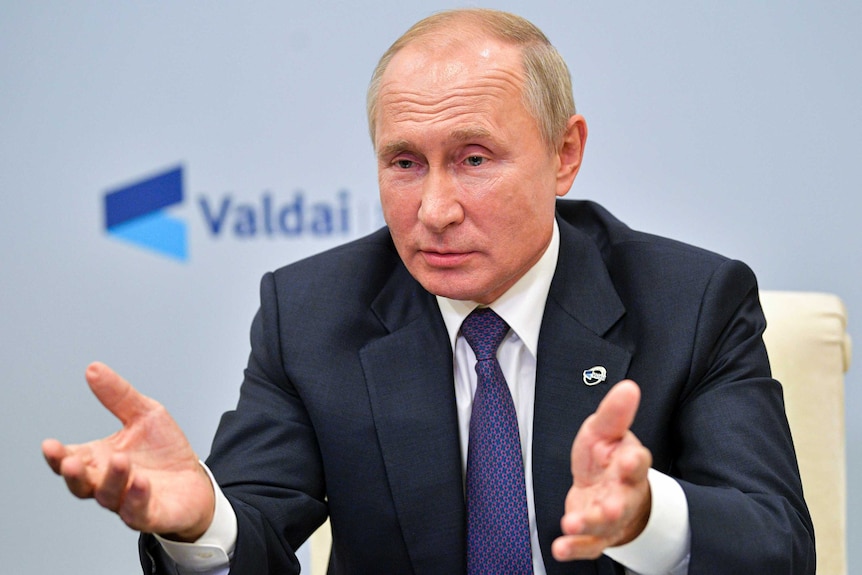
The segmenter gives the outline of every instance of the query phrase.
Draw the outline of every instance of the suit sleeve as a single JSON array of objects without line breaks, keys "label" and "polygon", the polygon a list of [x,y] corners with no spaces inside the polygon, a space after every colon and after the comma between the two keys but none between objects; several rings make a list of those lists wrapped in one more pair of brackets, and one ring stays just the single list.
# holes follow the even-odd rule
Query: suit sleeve
[{"label": "suit sleeve", "polygon": [[[223,414],[207,463],[237,515],[238,536],[231,564],[231,573],[282,574],[300,573],[295,551],[326,518],[325,489],[317,441],[302,400],[285,373],[282,362],[280,325],[274,278],[268,273],[261,282],[261,306],[253,321],[251,332],[251,352],[236,410]],[[157,545],[147,536],[141,542],[141,557],[145,573],[175,573]]]},{"label": "suit sleeve", "polygon": [[725,574],[750,573],[784,575],[815,573],[814,531],[804,499],[791,435],[785,413],[781,385],[771,377],[766,351],[761,336],[766,324],[760,305],[754,274],[740,262],[729,261],[718,267],[705,290],[697,325],[690,377],[678,410],[676,436],[679,442],[673,467],[688,500],[691,530],[691,560],[689,574]]}]

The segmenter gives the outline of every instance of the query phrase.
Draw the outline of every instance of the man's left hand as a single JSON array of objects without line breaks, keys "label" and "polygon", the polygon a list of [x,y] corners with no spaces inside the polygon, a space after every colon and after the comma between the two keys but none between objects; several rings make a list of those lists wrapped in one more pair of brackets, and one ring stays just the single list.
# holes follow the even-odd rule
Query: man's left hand
[{"label": "man's left hand", "polygon": [[571,456],[573,483],[565,501],[565,513],[561,521],[563,535],[556,539],[552,546],[552,555],[559,561],[597,558],[608,547],[629,543],[642,532],[648,522],[651,506],[651,496],[647,475],[652,462],[651,454],[630,430],[640,401],[640,389],[633,381],[625,380],[614,386],[600,404],[595,413],[585,420],[574,441]]}]

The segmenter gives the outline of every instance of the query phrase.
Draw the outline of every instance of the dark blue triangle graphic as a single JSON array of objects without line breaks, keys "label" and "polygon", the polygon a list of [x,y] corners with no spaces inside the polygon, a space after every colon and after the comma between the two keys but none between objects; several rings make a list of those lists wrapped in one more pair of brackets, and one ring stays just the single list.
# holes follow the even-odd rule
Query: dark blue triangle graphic
[{"label": "dark blue triangle graphic", "polygon": [[105,196],[105,223],[107,229],[128,221],[182,202],[183,198],[182,167],[177,167],[167,171],[137,182],[108,192]]}]

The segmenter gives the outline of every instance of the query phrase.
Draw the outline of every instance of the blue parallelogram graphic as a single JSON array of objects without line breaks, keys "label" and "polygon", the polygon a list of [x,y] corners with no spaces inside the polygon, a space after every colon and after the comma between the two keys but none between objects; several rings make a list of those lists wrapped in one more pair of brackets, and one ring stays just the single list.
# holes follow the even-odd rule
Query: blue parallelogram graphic
[{"label": "blue parallelogram graphic", "polygon": [[177,167],[141,181],[107,192],[105,196],[105,228],[110,235],[177,260],[186,261],[188,257],[186,225],[184,221],[166,215],[163,210],[168,207],[179,204],[183,201],[183,178],[182,167]]}]

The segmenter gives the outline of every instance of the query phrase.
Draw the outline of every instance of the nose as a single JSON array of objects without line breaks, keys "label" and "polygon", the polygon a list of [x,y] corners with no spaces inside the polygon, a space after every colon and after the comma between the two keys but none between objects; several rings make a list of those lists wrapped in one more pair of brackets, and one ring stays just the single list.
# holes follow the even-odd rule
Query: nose
[{"label": "nose", "polygon": [[460,223],[464,217],[464,209],[459,200],[458,187],[454,175],[444,168],[430,168],[423,182],[422,197],[418,216],[421,223],[430,230],[438,234],[451,225]]}]

